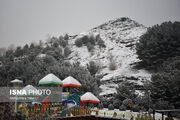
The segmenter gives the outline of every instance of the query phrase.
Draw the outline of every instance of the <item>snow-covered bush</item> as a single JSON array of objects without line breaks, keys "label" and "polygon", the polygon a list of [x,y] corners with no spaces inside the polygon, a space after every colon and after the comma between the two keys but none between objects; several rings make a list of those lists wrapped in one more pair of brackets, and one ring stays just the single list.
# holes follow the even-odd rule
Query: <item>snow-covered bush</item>
[{"label": "snow-covered bush", "polygon": [[133,102],[131,99],[125,99],[122,104],[128,108],[129,108],[129,105],[134,103]]},{"label": "snow-covered bush", "polygon": [[66,47],[68,45],[68,41],[66,40],[59,40],[59,44],[63,47]]},{"label": "snow-covered bush", "polygon": [[126,110],[126,106],[122,105],[119,107],[120,112],[121,111],[125,111]]},{"label": "snow-covered bush", "polygon": [[113,102],[113,104],[114,108],[119,109],[120,106],[122,102],[121,100],[115,99]]},{"label": "snow-covered bush", "polygon": [[88,41],[87,47],[89,52],[90,52],[94,49],[94,45],[89,42]]},{"label": "snow-covered bush", "polygon": [[140,108],[138,105],[133,105],[133,108],[132,108],[134,112],[139,112]]},{"label": "snow-covered bush", "polygon": [[148,113],[151,114],[153,113],[153,109],[151,108],[149,108]]},{"label": "snow-covered bush", "polygon": [[104,41],[101,39],[100,38],[97,42],[97,43],[101,49],[101,47],[106,47]]},{"label": "snow-covered bush", "polygon": [[99,70],[99,66],[93,61],[90,61],[88,65],[87,63],[87,68],[89,71],[91,75],[95,75],[98,71]]},{"label": "snow-covered bush", "polygon": [[78,47],[82,47],[83,43],[82,39],[76,39],[75,41],[75,45]]},{"label": "snow-covered bush", "polygon": [[109,104],[108,106],[108,110],[114,110],[114,108],[113,104]]},{"label": "snow-covered bush", "polygon": [[110,61],[109,66],[109,70],[116,70],[117,66],[115,61],[113,60],[114,61]]},{"label": "snow-covered bush", "polygon": [[69,40],[69,36],[70,35],[66,34],[65,33],[64,40]]},{"label": "snow-covered bush", "polygon": [[116,61],[115,62],[114,57],[111,52],[110,54],[109,52],[109,70],[116,70],[117,66]]}]

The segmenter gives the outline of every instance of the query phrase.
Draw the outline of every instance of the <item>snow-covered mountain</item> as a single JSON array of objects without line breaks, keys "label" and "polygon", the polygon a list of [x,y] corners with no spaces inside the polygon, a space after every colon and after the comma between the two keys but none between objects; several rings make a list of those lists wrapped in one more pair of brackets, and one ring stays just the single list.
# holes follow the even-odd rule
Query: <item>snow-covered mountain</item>
[{"label": "snow-covered mountain", "polygon": [[[69,45],[72,51],[73,51],[69,57],[69,58],[71,62],[78,61],[83,65],[85,66],[90,61],[94,61],[102,67],[98,73],[104,75],[102,79],[101,78],[102,85],[99,87],[103,90],[102,91],[99,95],[107,96],[112,94],[116,92],[116,88],[120,82],[124,80],[128,80],[128,81],[137,83],[138,85],[142,85],[146,80],[150,80],[151,74],[146,71],[147,70],[139,69],[134,69],[133,67],[134,63],[138,62],[139,60],[137,57],[135,48],[135,44],[138,40],[142,34],[144,34],[147,30],[147,28],[140,24],[129,18],[120,18],[112,20],[111,20],[103,24],[88,31],[75,36],[70,38],[71,39]],[[101,48],[100,50],[99,46],[95,46],[95,48],[93,52],[89,52],[86,46],[78,47],[74,44],[76,39],[85,35],[97,35],[99,34],[100,36],[103,40],[105,42],[106,48]],[[109,57],[111,57],[115,63],[117,67],[116,70],[109,70],[109,64],[110,62]]]}]

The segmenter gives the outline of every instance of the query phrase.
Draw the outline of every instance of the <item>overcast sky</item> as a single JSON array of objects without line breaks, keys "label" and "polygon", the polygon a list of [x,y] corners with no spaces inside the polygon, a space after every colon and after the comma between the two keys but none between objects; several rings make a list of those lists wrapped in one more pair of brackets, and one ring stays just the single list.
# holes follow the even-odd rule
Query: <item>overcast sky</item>
[{"label": "overcast sky", "polygon": [[155,24],[159,24],[165,21],[180,21],[180,0],[0,0],[0,47],[4,47],[12,44],[19,45],[23,45],[34,41],[43,40],[47,37],[48,34],[54,36],[58,36],[65,33],[75,34],[81,32],[86,31],[109,20],[116,18],[123,17],[129,17],[134,20],[146,26],[151,26]]}]

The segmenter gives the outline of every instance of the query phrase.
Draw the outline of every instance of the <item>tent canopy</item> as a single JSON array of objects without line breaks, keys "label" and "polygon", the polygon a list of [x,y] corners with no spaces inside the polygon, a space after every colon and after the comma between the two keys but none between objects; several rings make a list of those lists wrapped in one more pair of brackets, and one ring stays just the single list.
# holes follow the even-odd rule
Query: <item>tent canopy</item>
[{"label": "tent canopy", "polygon": [[63,85],[62,81],[57,77],[53,74],[51,73],[47,75],[39,81],[39,85]]},{"label": "tent canopy", "polygon": [[42,96],[37,93],[36,92],[32,93],[28,90],[32,90],[36,91],[37,89],[31,85],[28,85],[26,86],[21,90],[24,90],[28,93],[25,95],[17,95],[20,96],[32,96],[30,97],[35,96]]},{"label": "tent canopy", "polygon": [[85,94],[81,96],[81,101],[84,103],[100,103],[100,100],[90,92],[86,92]]},{"label": "tent canopy", "polygon": [[74,78],[70,76],[66,78],[62,81],[63,83],[63,88],[71,87],[74,88],[78,88],[83,86],[79,83],[81,82],[79,82]]},{"label": "tent canopy", "polygon": [[22,83],[22,81],[17,79],[13,80],[12,79],[11,83]]},{"label": "tent canopy", "polygon": [[31,85],[28,85],[24,87],[23,90],[38,90],[36,88]]}]

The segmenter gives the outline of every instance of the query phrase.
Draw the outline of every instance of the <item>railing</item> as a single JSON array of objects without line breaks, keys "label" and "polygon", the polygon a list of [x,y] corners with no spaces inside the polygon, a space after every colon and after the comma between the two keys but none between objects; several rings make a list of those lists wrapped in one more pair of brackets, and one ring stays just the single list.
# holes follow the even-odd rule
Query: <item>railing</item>
[{"label": "railing", "polygon": [[73,116],[69,117],[57,118],[59,120],[125,120],[127,119],[117,118],[111,117],[107,117],[92,115],[83,115],[85,116],[81,115],[83,116]]}]

